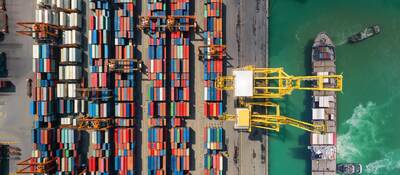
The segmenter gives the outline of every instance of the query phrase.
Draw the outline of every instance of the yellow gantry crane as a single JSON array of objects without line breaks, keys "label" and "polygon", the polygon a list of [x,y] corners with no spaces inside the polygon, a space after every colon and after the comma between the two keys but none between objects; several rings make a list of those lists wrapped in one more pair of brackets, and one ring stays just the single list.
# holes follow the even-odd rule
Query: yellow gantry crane
[{"label": "yellow gantry crane", "polygon": [[219,117],[219,119],[224,121],[229,120],[236,122],[234,126],[235,129],[240,130],[251,132],[252,128],[258,128],[275,131],[279,132],[281,125],[288,125],[305,130],[311,132],[318,133],[322,133],[326,132],[325,124],[321,123],[309,123],[298,120],[284,116],[281,116],[280,111],[280,107],[278,104],[270,102],[246,102],[243,107],[236,108],[236,115],[224,114]]},{"label": "yellow gantry crane", "polygon": [[311,132],[318,133],[322,133],[326,132],[326,127],[324,122],[319,122],[309,123],[281,115],[279,105],[268,101],[260,101],[275,98],[281,98],[292,93],[293,90],[333,91],[342,91],[342,75],[325,75],[303,76],[295,76],[289,75],[281,68],[257,68],[254,66],[246,66],[246,67],[235,69],[232,76],[218,76],[215,83],[216,89],[227,90],[234,90],[234,96],[238,98],[242,106],[237,108],[236,109],[236,115],[224,114],[220,116],[220,120],[236,120],[235,129],[242,130],[251,131],[252,128],[259,128],[280,132],[280,125],[288,125],[302,129]]},{"label": "yellow gantry crane", "polygon": [[257,99],[266,98],[281,98],[292,93],[293,90],[302,90],[325,91],[342,91],[342,83],[343,75],[325,75],[303,76],[295,76],[289,75],[281,68],[257,68],[253,66],[246,66],[246,67],[235,69],[232,76],[218,76],[215,84],[216,88],[224,90],[234,90],[234,95],[240,98],[244,97]]}]

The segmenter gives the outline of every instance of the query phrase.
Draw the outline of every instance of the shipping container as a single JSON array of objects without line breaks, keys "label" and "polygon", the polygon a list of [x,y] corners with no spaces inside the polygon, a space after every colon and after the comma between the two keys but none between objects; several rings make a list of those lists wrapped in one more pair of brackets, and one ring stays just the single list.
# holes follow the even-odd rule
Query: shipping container
[{"label": "shipping container", "polygon": [[171,102],[170,105],[170,112],[171,116],[184,117],[189,117],[190,113],[190,109],[189,102]]},{"label": "shipping container", "polygon": [[213,171],[215,170],[220,171],[224,170],[224,165],[223,160],[224,162],[224,158],[222,154],[223,153],[215,153],[217,154],[210,153],[212,154],[208,154],[204,155],[204,169],[210,170]]},{"label": "shipping container", "polygon": [[204,133],[203,137],[204,145],[205,148],[211,150],[223,150],[224,148],[224,131],[222,127],[205,127],[204,129]]},{"label": "shipping container", "polygon": [[81,63],[82,61],[82,50],[79,48],[61,48],[61,62],[66,62]]},{"label": "shipping container", "polygon": [[166,103],[164,102],[153,102],[153,101],[148,103],[148,113],[149,111],[148,115],[152,117],[162,117],[166,116]]},{"label": "shipping container", "polygon": [[204,105],[204,115],[207,117],[218,117],[223,114],[223,103],[221,102],[205,102]]},{"label": "shipping container", "polygon": [[322,134],[312,133],[311,136],[311,145],[336,145],[336,133],[328,133]]}]

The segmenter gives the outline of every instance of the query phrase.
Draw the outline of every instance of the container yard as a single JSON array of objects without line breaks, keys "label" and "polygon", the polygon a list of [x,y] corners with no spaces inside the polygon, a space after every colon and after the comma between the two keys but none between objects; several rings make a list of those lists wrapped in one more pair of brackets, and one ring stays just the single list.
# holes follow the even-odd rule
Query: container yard
[{"label": "container yard", "polygon": [[[25,116],[21,124],[9,123],[18,126],[24,134],[16,132],[6,133],[23,149],[20,161],[15,161],[9,169],[9,173],[26,174],[217,174],[242,174],[247,171],[256,174],[268,174],[268,140],[264,131],[260,130],[255,133],[239,132],[233,129],[233,124],[219,120],[219,116],[226,112],[234,112],[232,94],[215,87],[216,79],[232,71],[233,67],[261,63],[260,66],[267,66],[267,49],[255,47],[244,51],[257,54],[258,59],[247,58],[243,54],[243,47],[254,44],[250,40],[243,44],[235,29],[248,14],[232,15],[244,10],[251,15],[259,17],[258,30],[265,46],[267,42],[267,22],[260,16],[265,16],[268,6],[267,1],[248,3],[218,0],[195,1],[191,0],[147,0],[39,0],[24,2],[18,0],[7,2],[12,17],[10,21],[16,26],[9,29],[16,37],[15,42],[20,43],[25,49],[20,53],[25,60],[12,64],[20,66],[24,65],[30,67],[18,75],[17,90],[25,92],[18,99],[23,100],[20,111],[7,107],[8,114],[13,113]],[[26,97],[27,79],[32,79],[31,97]],[[24,10],[25,17],[15,17],[14,12],[23,8],[30,10]],[[256,12],[252,10],[256,5],[262,7],[261,11]],[[251,156],[254,152],[257,156]]]}]

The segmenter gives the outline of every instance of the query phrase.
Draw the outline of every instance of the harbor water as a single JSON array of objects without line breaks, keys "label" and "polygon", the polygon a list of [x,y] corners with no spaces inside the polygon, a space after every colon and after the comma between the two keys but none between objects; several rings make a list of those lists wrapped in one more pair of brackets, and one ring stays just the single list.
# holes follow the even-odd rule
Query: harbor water
[{"label": "harbor water", "polygon": [[[343,93],[338,94],[338,162],[352,162],[361,163],[365,169],[363,174],[374,175],[385,175],[400,174],[400,141],[399,137],[400,111],[400,19],[400,1],[392,0],[312,0],[270,0],[269,66],[274,67],[284,67],[289,74],[296,75],[310,74],[310,51],[313,39],[321,31],[326,31],[336,45],[337,59],[337,71],[344,74],[344,84]],[[269,171],[271,175],[302,175],[310,174],[309,152],[307,148],[309,141],[309,134],[301,130],[286,125],[280,133],[271,133],[269,140]],[[296,91],[290,96],[278,101],[281,105],[283,115],[309,121],[311,120],[310,93]],[[379,24],[383,32],[379,35],[357,44],[350,44],[346,42],[346,38],[372,24]]]}]

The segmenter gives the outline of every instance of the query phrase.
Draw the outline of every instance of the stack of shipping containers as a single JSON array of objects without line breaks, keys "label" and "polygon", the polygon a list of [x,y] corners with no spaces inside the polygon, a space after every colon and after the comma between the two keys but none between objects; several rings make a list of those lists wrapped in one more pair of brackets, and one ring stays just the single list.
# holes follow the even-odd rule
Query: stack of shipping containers
[{"label": "stack of shipping containers", "polygon": [[[208,53],[210,52],[206,52],[205,56],[203,57],[204,69],[204,81],[205,85],[204,92],[204,112],[206,117],[214,118],[218,116],[223,113],[223,103],[222,90],[217,90],[214,84],[217,77],[223,74],[223,68],[224,70],[223,61],[223,55],[212,55]],[[204,0],[204,23],[205,25],[203,34],[205,39],[205,46],[223,46],[222,7],[222,0]],[[207,50],[210,51],[210,49]]]},{"label": "stack of shipping containers", "polygon": [[222,152],[224,149],[224,131],[222,127],[205,127],[204,130],[204,146],[206,150],[206,154],[204,156],[204,175],[220,175],[224,174],[224,158],[222,154]]},{"label": "stack of shipping containers", "polygon": [[[166,136],[167,132],[166,123],[167,112],[166,93],[166,30],[158,26],[167,24],[165,18],[156,18],[150,20],[150,28],[148,32],[149,36],[148,55],[150,61],[149,66],[150,67],[148,72],[151,83],[149,90],[150,101],[148,105],[149,115],[148,144],[148,175],[165,175],[167,171],[167,140]],[[148,17],[166,17],[166,4],[164,0],[148,0]]]},{"label": "stack of shipping containers", "polygon": [[115,49],[114,66],[114,108],[115,112],[114,145],[114,169],[117,174],[122,175],[131,175],[135,174],[135,158],[136,154],[135,129],[135,94],[137,90],[136,77],[137,79],[135,68],[137,68],[137,61],[135,56],[134,31],[135,20],[134,16],[135,14],[136,0],[113,0],[114,6],[114,18],[113,22],[114,26],[114,45]]},{"label": "stack of shipping containers", "polygon": [[59,25],[62,29],[62,37],[60,45],[60,57],[58,70],[57,95],[57,111],[58,115],[61,119],[61,127],[57,129],[57,142],[59,146],[59,150],[56,150],[57,170],[57,174],[70,173],[76,173],[80,163],[80,157],[78,151],[79,148],[80,134],[77,129],[73,129],[74,123],[76,124],[76,116],[83,111],[85,102],[81,99],[77,99],[76,89],[80,87],[80,82],[82,78],[82,62],[81,37],[80,32],[82,28],[82,17],[80,13],[82,9],[82,0],[57,0],[55,6],[58,9]]},{"label": "stack of shipping containers", "polygon": [[[169,70],[170,74],[169,78],[170,85],[169,89],[170,93],[170,112],[171,118],[170,122],[171,126],[169,134],[170,134],[171,151],[170,160],[170,168],[171,174],[178,175],[182,175],[186,173],[190,170],[190,128],[184,126],[184,119],[190,117],[190,89],[190,82],[189,61],[190,57],[189,52],[190,37],[189,18],[176,18],[175,23],[181,27],[174,27],[170,34],[170,49]],[[190,16],[190,0],[171,0],[169,5],[171,13],[171,16]]]},{"label": "stack of shipping containers", "polygon": [[[204,115],[209,118],[215,118],[223,113],[223,95],[222,90],[216,89],[215,84],[216,77],[223,75],[224,71],[224,56],[222,50],[223,46],[222,7],[223,3],[222,0],[204,0],[204,24],[205,24],[203,36],[204,36],[206,49],[204,52],[205,54],[203,58],[204,68],[204,82],[205,86],[204,91]],[[217,175],[224,174],[224,158],[221,152],[224,148],[223,139],[224,141],[224,132],[222,127],[206,127],[204,133],[204,146],[206,149],[206,153],[204,156],[204,175]],[[215,53],[212,52],[213,49]]]},{"label": "stack of shipping containers", "polygon": [[[56,71],[57,61],[59,54],[57,51],[57,46],[52,44],[54,40],[47,38],[44,40],[39,39],[46,36],[32,34],[32,36],[35,41],[33,45],[33,75],[34,73],[32,84],[32,100],[30,104],[30,110],[32,115],[34,115],[34,119],[32,133],[33,148],[30,163],[41,163],[47,160],[54,160],[55,152],[53,151],[57,149],[56,140],[56,112],[55,107],[56,99],[55,93],[57,77]],[[39,23],[52,24],[56,22],[53,20],[54,14],[53,9],[45,9],[38,5],[42,1],[38,1],[37,8],[35,11],[35,22]],[[37,171],[34,166],[29,170],[33,171]],[[43,3],[49,3],[45,1]]]},{"label": "stack of shipping containers", "polygon": [[[111,38],[111,3],[107,0],[90,0],[89,5],[90,10],[89,15],[88,45],[89,61],[89,87],[92,89],[88,103],[88,117],[93,118],[101,118],[106,119],[112,117],[111,105],[113,104],[111,98],[110,100],[111,93],[109,89],[111,83],[110,82],[111,75],[108,74],[108,63],[111,53],[111,44],[110,46]],[[89,173],[104,174],[109,174],[111,167],[111,153],[112,129],[104,129],[100,130],[89,130],[90,139],[88,153],[88,167],[87,169]],[[94,96],[96,98],[90,98]]]}]

